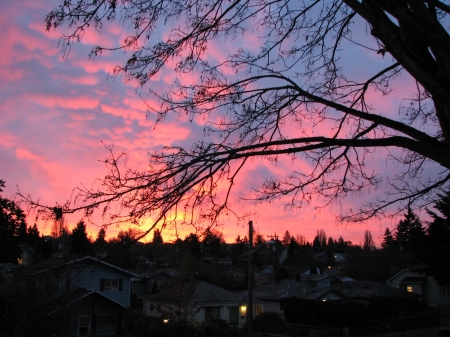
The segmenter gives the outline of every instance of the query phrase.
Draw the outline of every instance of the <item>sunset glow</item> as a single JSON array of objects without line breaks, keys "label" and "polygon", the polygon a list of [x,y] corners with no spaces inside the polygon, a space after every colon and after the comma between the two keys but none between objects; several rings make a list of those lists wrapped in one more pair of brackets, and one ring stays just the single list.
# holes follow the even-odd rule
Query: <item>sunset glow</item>
[{"label": "sunset glow", "polygon": [[[3,197],[13,197],[17,189],[45,204],[63,203],[70,199],[74,188],[83,185],[90,187],[97,178],[101,178],[107,173],[103,160],[108,156],[107,147],[113,146],[115,150],[128,153],[127,168],[145,170],[148,165],[148,154],[167,146],[180,146],[189,148],[193,141],[203,137],[203,118],[190,120],[188,116],[171,116],[156,126],[156,115],[146,107],[158,109],[157,102],[146,100],[145,93],[136,90],[135,83],[111,77],[112,68],[123,61],[123,53],[108,53],[99,58],[88,59],[89,49],[100,43],[113,47],[126,36],[119,24],[108,27],[100,34],[88,31],[81,42],[73,46],[66,59],[58,45],[60,33],[54,31],[46,32],[44,22],[46,14],[61,1],[55,0],[39,2],[25,0],[20,2],[8,1],[3,3],[0,15],[0,30],[3,40],[0,56],[0,112],[0,178],[6,182]],[[287,229],[294,236],[299,234],[311,242],[319,229],[324,229],[328,237],[337,239],[341,236],[357,245],[363,241],[365,229],[369,229],[377,244],[387,227],[394,228],[398,220],[375,220],[362,224],[344,224],[336,222],[336,216],[362,199],[370,197],[369,193],[361,195],[358,200],[347,199],[326,208],[318,208],[320,200],[300,209],[291,210],[284,207],[290,196],[275,202],[256,204],[239,198],[246,197],[270,175],[291,170],[300,171],[309,164],[301,159],[291,160],[287,159],[274,163],[266,160],[250,162],[235,182],[234,193],[230,201],[238,212],[253,213],[252,219],[257,232],[265,236],[276,234],[281,237]],[[241,223],[232,214],[219,220],[226,242],[233,242],[238,235],[244,238],[248,230],[246,223]],[[390,101],[374,93],[368,96],[389,114],[397,114],[400,101]],[[174,60],[156,77],[151,86],[162,87],[176,80],[170,68],[175,66]],[[164,240],[171,241],[178,237],[182,239],[196,229],[191,227],[168,228],[163,231]],[[217,41],[208,51],[210,59],[225,60],[227,54]],[[89,234],[95,238],[103,220],[97,216],[88,226]],[[67,216],[70,230],[81,219],[82,213]],[[46,235],[50,232],[51,224],[38,220],[39,230]],[[376,169],[386,169],[385,154],[380,151]],[[111,227],[107,229],[107,239],[115,237],[121,228]],[[182,78],[187,83],[195,81],[199,74],[191,73]],[[397,78],[403,84],[397,89],[406,91],[410,84],[407,79]],[[358,60],[351,59],[355,66],[355,72],[364,71],[367,65],[358,65]],[[286,133],[296,134],[295,122],[290,126],[286,126]],[[151,223],[151,217],[142,220],[142,231]],[[27,224],[33,224],[36,214],[30,213]],[[250,38],[247,43],[256,45],[261,42]],[[145,240],[152,240],[152,232]],[[314,125],[309,130],[314,135]]]}]

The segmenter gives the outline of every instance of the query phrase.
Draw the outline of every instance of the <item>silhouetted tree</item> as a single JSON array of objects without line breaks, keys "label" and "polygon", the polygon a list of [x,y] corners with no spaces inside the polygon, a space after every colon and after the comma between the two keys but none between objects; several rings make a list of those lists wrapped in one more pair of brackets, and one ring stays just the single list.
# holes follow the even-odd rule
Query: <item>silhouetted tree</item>
[{"label": "silhouetted tree", "polygon": [[161,232],[158,228],[155,228],[153,232],[153,238],[152,243],[155,244],[163,244],[164,242],[162,237]]},{"label": "silhouetted tree", "polygon": [[366,229],[364,234],[363,249],[363,250],[368,251],[372,251],[376,249],[376,247],[371,234],[370,230],[368,230]]},{"label": "silhouetted tree", "polygon": [[127,228],[129,229],[125,231],[123,230],[119,231],[118,235],[117,236],[117,241],[121,243],[126,245],[131,243],[136,242],[141,233],[137,230],[132,228]]},{"label": "silhouetted tree", "polygon": [[323,229],[319,229],[318,231],[317,229],[317,233],[313,241],[313,247],[318,249],[323,250],[326,248],[327,243],[327,239],[325,231]]},{"label": "silhouetted tree", "polygon": [[198,236],[196,234],[192,233],[185,238],[184,242],[187,244],[190,254],[194,256],[199,257],[201,254],[202,253]]},{"label": "silhouetted tree", "polygon": [[[0,197],[0,262],[17,264],[18,260],[22,253],[22,252],[19,246],[19,234],[21,233],[20,229],[26,228],[26,217],[22,209],[13,201],[6,198]],[[4,181],[0,180],[0,193],[5,185]],[[26,232],[21,235],[26,235]]]},{"label": "silhouetted tree", "polygon": [[71,253],[78,255],[87,255],[92,253],[91,241],[88,237],[86,229],[86,225],[82,219],[76,225],[69,236],[71,249]]},{"label": "silhouetted tree", "polygon": [[383,236],[383,239],[381,243],[382,248],[387,249],[393,246],[394,245],[398,246],[398,244],[394,238],[394,237],[389,229],[390,228],[386,228],[385,232]]},{"label": "silhouetted tree", "polygon": [[290,241],[288,248],[288,257],[290,257],[291,258],[296,256],[299,246],[296,241],[294,237],[292,237],[291,236]]},{"label": "silhouetted tree", "polygon": [[291,235],[287,229],[286,232],[285,232],[281,241],[283,245],[287,245],[286,246],[290,244],[291,240]]},{"label": "silhouetted tree", "polygon": [[342,237],[341,235],[337,241],[336,246],[336,251],[341,253],[345,252],[346,248],[346,243]]},{"label": "silhouetted tree", "polygon": [[412,210],[411,208],[408,208],[408,212],[404,214],[404,218],[398,224],[396,228],[396,240],[399,244],[402,249],[407,252],[413,252],[423,248],[425,237],[425,231],[420,220]]},{"label": "silhouetted tree", "polygon": [[428,266],[424,271],[425,273],[434,277],[441,284],[450,284],[450,261],[448,257],[450,256],[450,191],[446,191],[438,195],[438,196],[433,207],[437,212],[428,209],[427,212],[433,219],[428,225],[426,232],[427,233],[426,238],[425,248],[420,255],[420,260]]},{"label": "silhouetted tree", "polygon": [[104,228],[101,228],[98,233],[97,236],[96,240],[94,241],[94,245],[98,251],[103,252],[105,251],[107,243],[106,238],[106,232]]},{"label": "silhouetted tree", "polygon": [[[101,183],[90,189],[80,187],[76,205],[63,206],[64,213],[76,209],[95,210],[116,203],[122,206],[108,221],[134,222],[152,213],[156,224],[174,211],[183,210],[182,223],[198,224],[202,220],[211,225],[220,215],[229,212],[231,191],[236,184],[236,176],[247,163],[267,159],[275,163],[282,158],[303,158],[309,163],[300,169],[289,169],[278,176],[268,177],[251,198],[259,201],[276,200],[290,194],[288,207],[302,207],[316,195],[327,205],[350,195],[361,196],[363,191],[383,186],[370,201],[345,210],[340,216],[341,220],[358,221],[381,215],[389,205],[398,205],[397,213],[405,211],[410,201],[417,206],[426,205],[434,195],[436,188],[448,186],[450,163],[450,38],[447,25],[450,8],[447,2],[438,0],[359,1],[355,0],[305,1],[237,1],[195,0],[183,2],[173,0],[157,1],[150,0],[118,1],[65,0],[46,16],[47,30],[62,29],[62,45],[66,52],[85,36],[89,28],[99,31],[117,18],[128,30],[124,41],[112,47],[110,41],[94,47],[90,56],[99,56],[105,51],[121,49],[129,54],[124,63],[113,69],[113,73],[135,81],[142,90],[148,89],[147,98],[160,104],[148,104],[155,111],[158,122],[173,114],[204,118],[205,136],[187,149],[173,146],[152,154],[148,165],[122,173],[120,164],[125,155],[112,152],[105,162],[111,169]],[[151,85],[162,71],[174,71],[174,79],[167,88]],[[224,57],[210,57],[211,48],[225,43]],[[401,102],[400,107],[386,108],[385,99]],[[437,174],[425,175],[424,167],[432,167]],[[194,80],[184,81],[185,73],[194,73]],[[380,156],[384,157],[387,167],[378,165]],[[228,182],[229,193],[218,192]],[[360,67],[349,61],[349,55],[358,60]],[[221,137],[208,138],[211,131],[219,133]],[[170,34],[154,34],[164,27]],[[291,122],[295,124],[295,131],[288,129]],[[250,35],[256,43],[248,43]],[[53,207],[43,208],[54,212]]]},{"label": "silhouetted tree", "polygon": [[335,242],[332,237],[329,237],[327,243],[327,250],[331,251],[329,252],[334,252],[336,248],[335,246]]},{"label": "silhouetted tree", "polygon": [[221,247],[225,242],[223,238],[223,234],[222,233],[212,229],[207,229],[203,235],[202,243],[204,249],[204,253],[207,253],[211,255],[217,255],[220,253]]}]

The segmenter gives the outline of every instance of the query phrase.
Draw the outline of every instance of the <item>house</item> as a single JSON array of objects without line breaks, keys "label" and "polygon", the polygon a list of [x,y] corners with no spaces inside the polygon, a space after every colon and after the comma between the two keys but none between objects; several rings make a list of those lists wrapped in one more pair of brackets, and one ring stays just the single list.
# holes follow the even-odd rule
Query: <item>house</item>
[{"label": "house", "polygon": [[348,261],[348,254],[344,253],[334,253],[333,256],[335,262],[338,263],[343,263]]},{"label": "house", "polygon": [[[170,318],[178,320],[188,320],[200,322],[215,319],[220,319],[225,320],[228,324],[242,327],[245,325],[246,313],[246,301],[239,294],[222,288],[203,281],[199,281],[176,285],[170,289],[151,295],[144,297],[144,313],[148,316],[158,318]],[[259,302],[254,302],[254,312],[258,313],[261,308]]]},{"label": "house", "polygon": [[46,306],[42,313],[46,316],[42,321],[48,324],[51,322],[56,327],[55,331],[70,336],[112,336],[116,335],[125,329],[125,326],[122,317],[125,307],[100,293],[94,290],[78,288],[65,296],[57,299]]},{"label": "house", "polygon": [[22,242],[18,244],[22,252],[20,257],[18,260],[18,264],[21,266],[27,266],[32,264],[34,252],[35,251],[34,247],[26,243]]},{"label": "house", "polygon": [[445,298],[449,298],[449,294],[445,291],[445,287],[441,288],[433,278],[420,273],[417,270],[421,267],[413,267],[408,269],[403,269],[388,280],[387,279],[387,284],[392,287],[405,290],[404,291],[417,294],[431,306],[439,307]]},{"label": "house", "polygon": [[300,277],[300,281],[313,286],[317,286],[319,288],[326,288],[331,287],[335,283],[340,283],[342,282],[339,278],[332,275],[326,274],[302,274]]},{"label": "house", "polygon": [[254,280],[256,285],[260,285],[272,283],[274,279],[274,268],[273,266],[269,266],[259,272],[254,273]]},{"label": "house", "polygon": [[393,299],[408,298],[413,298],[417,296],[407,292],[401,289],[396,289],[388,285],[379,282],[373,281],[349,281],[341,283],[343,284],[342,292],[347,298],[365,304],[369,303],[370,299],[377,298]]},{"label": "house", "polygon": [[425,267],[423,266],[418,266],[404,269],[396,274],[387,281],[388,285],[395,288],[402,289],[405,291],[419,295],[431,307],[439,308],[441,312],[441,320],[444,324],[448,324],[450,321],[450,285],[446,284],[438,284],[433,277],[422,274],[419,271]]},{"label": "house", "polygon": [[334,300],[341,300],[346,297],[336,289],[329,287],[320,287],[302,282],[300,282],[293,280],[286,279],[279,282],[258,286],[253,289],[253,298],[261,303],[264,309],[264,312],[273,312],[281,315],[283,312],[280,308],[280,304],[283,299],[293,297],[305,299],[321,301]]},{"label": "house", "polygon": [[9,283],[13,282],[14,278],[14,276],[18,270],[20,266],[9,263],[0,263],[0,287]]},{"label": "house", "polygon": [[100,260],[88,256],[46,268],[32,274],[31,277],[39,291],[47,295],[41,304],[43,315],[57,317],[59,333],[74,336],[97,336],[116,335],[126,327],[122,314],[124,309],[130,307],[131,301],[131,280],[138,280],[138,275]]}]

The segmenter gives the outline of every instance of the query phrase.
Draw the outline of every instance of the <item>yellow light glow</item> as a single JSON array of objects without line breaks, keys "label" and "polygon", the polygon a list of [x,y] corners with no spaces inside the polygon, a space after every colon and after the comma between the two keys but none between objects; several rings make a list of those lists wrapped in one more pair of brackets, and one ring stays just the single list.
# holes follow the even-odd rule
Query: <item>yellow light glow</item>
[{"label": "yellow light glow", "polygon": [[163,320],[164,324],[167,324],[169,321],[169,319],[165,319]]}]

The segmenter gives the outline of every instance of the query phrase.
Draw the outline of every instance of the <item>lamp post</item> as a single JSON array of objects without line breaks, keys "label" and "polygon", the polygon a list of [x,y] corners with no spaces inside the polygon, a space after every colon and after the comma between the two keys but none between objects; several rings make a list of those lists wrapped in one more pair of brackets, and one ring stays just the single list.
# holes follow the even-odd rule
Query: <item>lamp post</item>
[{"label": "lamp post", "polygon": [[266,244],[274,244],[274,241],[265,242],[260,245],[253,250],[253,222],[249,220],[249,238],[248,261],[248,291],[247,306],[246,315],[247,319],[248,337],[252,337],[253,335],[252,327],[253,321],[253,291],[252,293],[253,287],[253,253],[262,246]]}]

